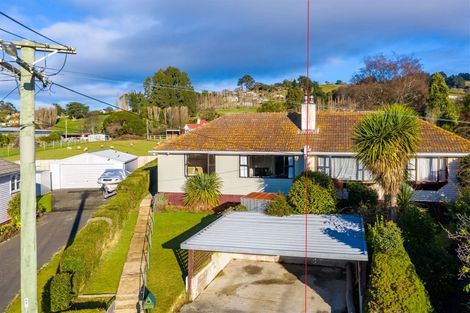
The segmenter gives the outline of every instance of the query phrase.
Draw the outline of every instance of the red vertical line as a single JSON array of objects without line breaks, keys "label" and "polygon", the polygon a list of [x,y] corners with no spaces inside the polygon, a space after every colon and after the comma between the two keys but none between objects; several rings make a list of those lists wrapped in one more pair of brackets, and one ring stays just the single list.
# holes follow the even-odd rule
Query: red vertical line
[{"label": "red vertical line", "polygon": [[305,313],[307,313],[307,295],[308,287],[307,289],[308,279],[307,277],[308,273],[308,172],[309,168],[308,167],[309,133],[309,72],[310,50],[310,0],[307,0],[307,15],[306,46],[306,100],[305,98],[306,106],[306,134],[305,157],[305,188],[306,192],[305,195],[306,199],[305,204],[305,242],[304,273],[304,309]]}]

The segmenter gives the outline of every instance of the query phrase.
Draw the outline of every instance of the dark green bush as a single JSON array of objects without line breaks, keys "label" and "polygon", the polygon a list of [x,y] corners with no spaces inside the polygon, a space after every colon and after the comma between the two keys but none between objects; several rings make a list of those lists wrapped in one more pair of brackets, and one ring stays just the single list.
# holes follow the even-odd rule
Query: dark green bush
[{"label": "dark green bush", "polygon": [[458,180],[461,186],[465,187],[470,185],[470,155],[468,155],[463,158],[460,159],[459,171],[457,177]]},{"label": "dark green bush", "polygon": [[108,134],[114,138],[119,137],[125,135],[132,135],[143,136],[146,130],[146,128],[143,120],[137,116],[133,114],[126,111],[118,111],[110,114],[103,122],[103,126],[106,130]]},{"label": "dark green bush", "polygon": [[[308,214],[328,214],[337,213],[336,206],[336,202],[330,191],[317,184],[308,184]],[[304,214],[306,207],[306,187],[305,180],[299,179],[294,181],[288,194],[288,202],[292,208],[292,213]]]},{"label": "dark green bush", "polygon": [[54,276],[51,281],[50,288],[50,295],[51,293],[50,302],[50,308],[52,312],[59,312],[69,308],[72,297],[71,282],[71,277],[70,273],[61,273]]},{"label": "dark green bush", "polygon": [[285,195],[279,194],[276,198],[269,203],[266,209],[266,213],[267,215],[278,216],[287,216],[291,214],[292,210],[288,202]]},{"label": "dark green bush", "polygon": [[[334,185],[333,181],[328,175],[321,172],[308,171],[307,174],[308,180],[309,178],[309,183],[320,185],[322,187],[328,190],[332,196],[336,199],[336,189]],[[294,182],[300,180],[305,183],[305,171],[300,174],[294,179]]]},{"label": "dark green bush", "polygon": [[378,205],[378,195],[376,191],[371,188],[367,187],[366,185],[355,182],[347,182],[346,188],[348,191],[348,204],[347,206],[354,210],[356,210],[364,206],[370,209],[375,209]]},{"label": "dark green bush", "polygon": [[366,296],[365,312],[409,312],[423,313],[434,312],[423,284],[418,276],[412,263],[403,246],[403,241],[400,231],[395,223],[390,221],[385,223],[383,219],[378,221],[371,227],[370,236],[370,244],[373,251],[371,265],[371,272],[369,278],[369,284]]},{"label": "dark green bush", "polygon": [[470,186],[460,188],[459,194],[459,197],[454,201],[447,203],[447,207],[452,216],[451,216],[453,220],[456,220],[456,215],[459,214],[470,215]]},{"label": "dark green bush", "polygon": [[10,224],[13,228],[18,229],[21,227],[21,216],[20,214],[21,210],[20,193],[18,192],[18,193],[14,194],[12,198],[10,200],[8,204],[7,212],[11,219]]},{"label": "dark green bush", "polygon": [[[127,218],[130,211],[138,207],[143,197],[148,193],[149,181],[149,168],[156,165],[156,162],[152,162],[147,165],[137,170],[131,174],[122,182],[118,185],[118,194],[99,207],[91,219],[87,224],[78,234],[71,245],[63,252],[59,269],[60,273],[69,273],[71,277],[71,290],[74,295],[77,295],[98,265],[101,258],[102,254],[110,240],[123,225]],[[54,294],[56,291],[51,288],[51,298],[61,296]]]}]

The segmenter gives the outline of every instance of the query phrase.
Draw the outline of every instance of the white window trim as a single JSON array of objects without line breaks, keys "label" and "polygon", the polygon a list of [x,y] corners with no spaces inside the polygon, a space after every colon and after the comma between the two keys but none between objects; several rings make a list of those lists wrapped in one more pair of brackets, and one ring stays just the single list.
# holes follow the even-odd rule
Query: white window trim
[{"label": "white window trim", "polygon": [[[10,175],[9,185],[10,193],[11,194],[12,194],[16,193],[20,191],[20,184],[19,186],[21,179],[19,172],[18,174],[14,174]],[[14,184],[13,186],[15,187],[13,190],[12,186],[12,182],[14,182]]]}]

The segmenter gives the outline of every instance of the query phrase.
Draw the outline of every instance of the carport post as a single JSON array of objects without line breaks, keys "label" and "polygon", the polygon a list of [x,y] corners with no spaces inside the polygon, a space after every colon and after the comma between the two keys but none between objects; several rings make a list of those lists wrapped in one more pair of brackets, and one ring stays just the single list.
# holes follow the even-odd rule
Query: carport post
[{"label": "carport post", "polygon": [[189,250],[188,253],[188,297],[190,301],[191,299],[191,294],[192,282],[194,267],[194,250]]}]

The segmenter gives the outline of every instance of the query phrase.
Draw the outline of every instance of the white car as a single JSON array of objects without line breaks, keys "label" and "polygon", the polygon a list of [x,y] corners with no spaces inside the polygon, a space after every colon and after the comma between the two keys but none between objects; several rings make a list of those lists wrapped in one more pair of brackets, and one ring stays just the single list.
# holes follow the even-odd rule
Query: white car
[{"label": "white car", "polygon": [[124,180],[130,173],[122,169],[107,169],[98,179],[98,184],[101,184],[101,189],[103,193],[104,198],[107,198],[116,194],[116,189],[118,184]]}]

